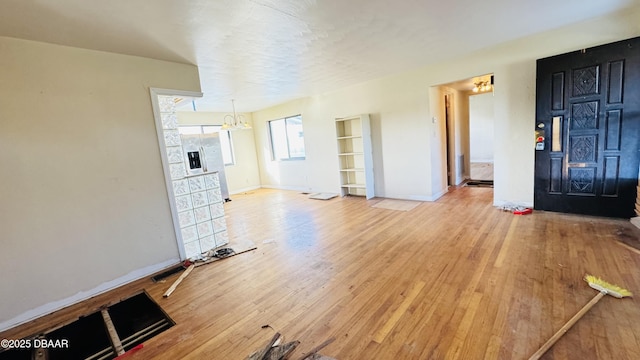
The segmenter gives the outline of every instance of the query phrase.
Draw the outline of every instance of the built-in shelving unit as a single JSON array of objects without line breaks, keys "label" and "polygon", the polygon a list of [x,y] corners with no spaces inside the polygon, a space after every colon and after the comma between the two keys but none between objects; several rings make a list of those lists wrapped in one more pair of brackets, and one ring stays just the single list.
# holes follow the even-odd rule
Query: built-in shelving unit
[{"label": "built-in shelving unit", "polygon": [[336,128],[340,174],[341,196],[349,195],[364,196],[368,199],[374,197],[373,163],[371,141],[370,121],[369,116],[365,114],[352,117],[340,118],[336,119]]}]

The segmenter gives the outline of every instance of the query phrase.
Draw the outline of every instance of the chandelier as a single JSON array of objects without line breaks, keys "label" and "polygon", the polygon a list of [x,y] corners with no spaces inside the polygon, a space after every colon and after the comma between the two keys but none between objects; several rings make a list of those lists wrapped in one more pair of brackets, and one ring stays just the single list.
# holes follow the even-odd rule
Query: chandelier
[{"label": "chandelier", "polygon": [[251,125],[247,122],[242,114],[237,114],[235,108],[234,99],[231,100],[232,104],[233,114],[228,114],[224,116],[224,122],[220,130],[225,130],[229,131],[233,130],[252,129]]},{"label": "chandelier", "polygon": [[491,91],[493,88],[492,84],[488,81],[480,81],[475,83],[474,84],[474,88],[471,90],[475,93]]}]

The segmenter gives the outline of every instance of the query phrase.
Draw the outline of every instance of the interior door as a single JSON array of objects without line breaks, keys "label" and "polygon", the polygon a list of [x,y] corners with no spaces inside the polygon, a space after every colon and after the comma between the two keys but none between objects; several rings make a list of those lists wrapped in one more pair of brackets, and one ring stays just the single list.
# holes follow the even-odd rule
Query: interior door
[{"label": "interior door", "polygon": [[534,209],[612,217],[634,217],[634,206],[638,181],[638,133],[640,122],[640,37],[610,44],[538,60],[537,65],[536,133]]}]

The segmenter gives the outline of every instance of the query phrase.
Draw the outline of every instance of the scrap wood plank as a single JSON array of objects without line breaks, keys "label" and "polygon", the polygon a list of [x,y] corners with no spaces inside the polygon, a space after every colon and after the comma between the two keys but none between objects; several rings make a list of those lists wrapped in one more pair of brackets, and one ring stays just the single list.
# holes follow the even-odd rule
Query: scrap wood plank
[{"label": "scrap wood plank", "polygon": [[279,360],[286,359],[289,354],[294,351],[294,349],[301,343],[298,341],[294,341],[285,344],[276,346],[272,348],[268,355],[264,360]]},{"label": "scrap wood plank", "polygon": [[338,359],[315,353],[317,354],[313,354],[309,357],[304,358],[307,360],[336,360]]},{"label": "scrap wood plank", "polygon": [[279,345],[273,346],[266,354],[266,358],[264,351],[254,353],[247,358],[247,360],[280,360],[287,359],[289,354],[292,353],[299,344],[299,341],[293,341],[295,342],[290,342],[283,345]]},{"label": "scrap wood plank", "polygon": [[248,357],[247,360],[279,360],[286,359],[289,354],[299,345],[300,341],[295,341],[291,342],[281,345],[275,345],[277,341],[282,339],[280,333],[276,333],[267,346],[260,350],[255,352]]},{"label": "scrap wood plank", "polygon": [[177,287],[189,274],[195,267],[195,264],[191,264],[185,271],[171,286],[163,295],[165,298],[171,295],[172,293]]},{"label": "scrap wood plank", "polygon": [[249,356],[246,360],[265,360],[267,355],[271,350],[271,349],[281,336],[281,334],[280,333],[276,333],[265,347]]},{"label": "scrap wood plank", "polygon": [[[335,337],[332,337],[312,349],[308,354],[299,359],[302,360],[311,360],[322,359],[323,355],[320,355],[316,353],[319,351],[330,344],[334,341],[335,341]],[[325,359],[331,359],[329,358],[325,357]]]}]

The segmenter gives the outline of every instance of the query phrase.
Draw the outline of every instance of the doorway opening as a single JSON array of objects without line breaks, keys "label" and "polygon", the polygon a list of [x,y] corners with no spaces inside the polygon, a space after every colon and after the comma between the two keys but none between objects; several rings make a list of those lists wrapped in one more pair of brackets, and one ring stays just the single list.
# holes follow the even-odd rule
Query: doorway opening
[{"label": "doorway opening", "polygon": [[494,111],[493,106],[494,100],[492,92],[484,92],[482,93],[472,93],[469,97],[469,159],[470,163],[469,170],[469,179],[466,185],[488,186],[492,186],[494,178]]},{"label": "doorway opening", "polygon": [[440,104],[445,121],[444,139],[446,144],[442,160],[447,163],[445,168],[448,186],[472,186],[493,187],[494,171],[494,129],[493,94],[494,78],[493,74],[486,74],[480,76],[445,84],[439,86],[441,97]]}]

